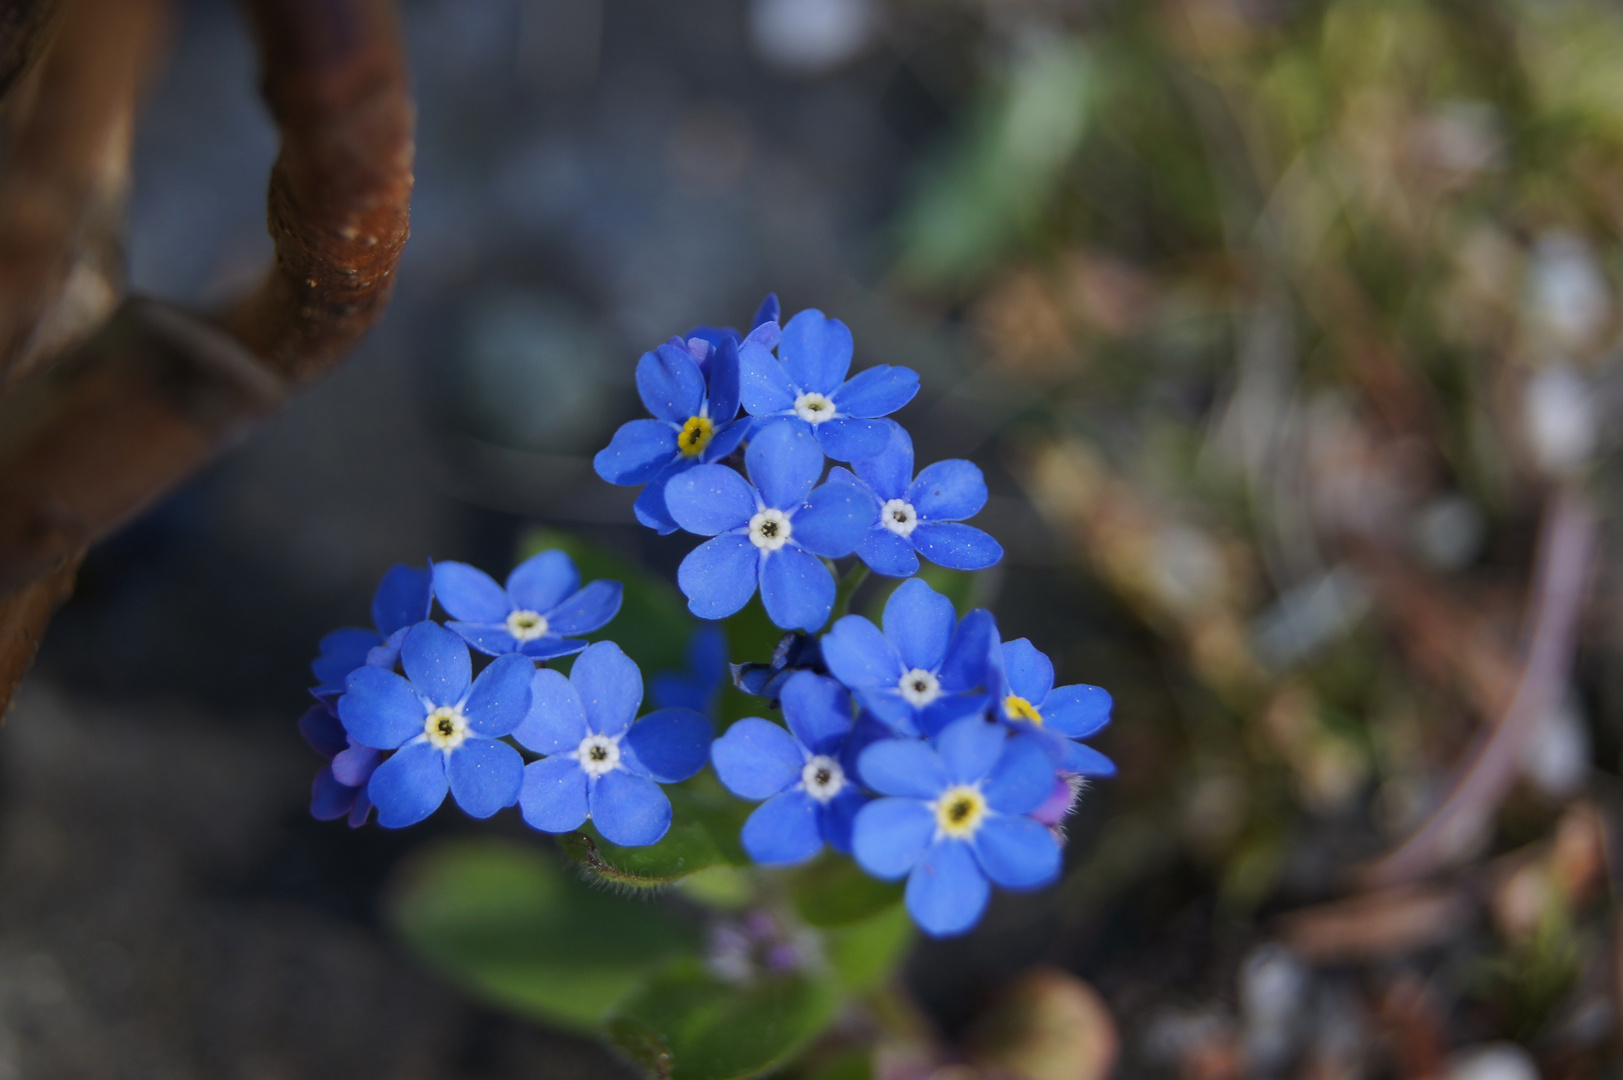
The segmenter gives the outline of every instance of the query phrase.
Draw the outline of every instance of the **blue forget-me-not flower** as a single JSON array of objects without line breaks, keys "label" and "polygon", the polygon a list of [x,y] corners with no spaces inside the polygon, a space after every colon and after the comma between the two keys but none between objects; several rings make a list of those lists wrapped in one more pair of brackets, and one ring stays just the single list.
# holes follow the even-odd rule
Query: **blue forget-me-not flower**
[{"label": "blue forget-me-not flower", "polygon": [[702,465],[674,477],[666,489],[667,507],[686,531],[712,537],[688,555],[679,568],[678,581],[693,613],[705,619],[721,619],[742,609],[759,586],[764,606],[773,622],[782,628],[816,630],[827,621],[837,592],[833,577],[818,556],[835,558],[852,553],[873,524],[872,501],[849,484],[825,484],[813,490],[823,469],[823,453],[804,425],[774,424],[753,436],[744,456],[749,480],[721,464]]},{"label": "blue forget-me-not flower", "polygon": [[518,654],[499,657],[473,680],[468,647],[461,638],[433,622],[421,622],[408,631],[400,647],[405,678],[379,667],[365,666],[350,674],[346,693],[338,700],[338,713],[348,734],[363,745],[396,752],[375,769],[367,788],[383,826],[400,828],[423,820],[443,803],[448,788],[458,805],[474,817],[486,818],[518,799],[524,762],[516,750],[499,739],[522,724],[529,710],[532,663]]},{"label": "blue forget-me-not flower", "polygon": [[1102,753],[1076,740],[1088,738],[1109,724],[1113,702],[1110,694],[1100,687],[1083,684],[1054,688],[1055,674],[1052,662],[1025,638],[1003,643],[996,654],[998,687],[994,709],[1013,729],[1032,731],[1048,742],[1062,771],[1084,776],[1112,776],[1117,771],[1113,762]]},{"label": "blue forget-me-not flower", "polygon": [[812,308],[797,313],[783,328],[776,359],[762,344],[746,340],[740,349],[741,397],[745,410],[757,419],[757,430],[770,419],[813,432],[827,457],[853,463],[880,453],[885,447],[894,424],[881,419],[908,403],[918,391],[918,374],[905,367],[878,365],[846,379],[853,355],[853,340],[847,325]]},{"label": "blue forget-me-not flower", "polygon": [[964,933],[977,922],[988,902],[991,882],[1010,889],[1034,889],[1055,880],[1062,860],[1058,840],[1044,824],[1028,816],[1050,796],[1055,769],[1048,749],[1031,735],[1010,735],[1002,725],[974,716],[955,721],[941,732],[934,747],[922,741],[893,739],[872,744],[859,755],[858,770],[864,783],[884,795],[859,810],[853,830],[853,854],[864,870],[884,880],[906,877],[905,904],[918,926],[934,936]]},{"label": "blue forget-me-not flower", "polygon": [[360,745],[350,738],[330,704],[323,702],[312,707],[298,722],[299,731],[309,745],[328,762],[318,774],[312,785],[310,812],[315,819],[324,821],[346,818],[353,829],[368,820],[372,805],[365,788],[382,757],[381,751]]},{"label": "blue forget-me-not flower", "polygon": [[671,804],[659,785],[686,780],[704,767],[713,731],[708,718],[688,708],[661,709],[634,723],[644,692],[639,667],[613,642],[598,642],[579,655],[568,678],[549,668],[534,672],[530,713],[513,735],[523,746],[547,756],[525,767],[519,803],[524,820],[538,830],[556,833],[577,830],[589,817],[606,840],[626,846],[649,845],[661,839],[671,824]]},{"label": "blue forget-me-not flower", "polygon": [[575,654],[585,648],[588,642],[567,636],[595,631],[608,623],[618,613],[622,599],[621,583],[599,579],[581,588],[579,571],[566,553],[549,549],[529,558],[511,572],[504,587],[482,571],[460,562],[440,562],[433,566],[435,597],[454,620],[446,624],[477,650],[493,656],[517,652],[536,661]]},{"label": "blue forget-me-not flower", "polygon": [[385,573],[372,599],[372,613],[375,629],[351,627],[332,631],[320,640],[318,657],[310,666],[318,684],[312,691],[325,701],[343,694],[348,673],[365,664],[392,669],[398,659],[400,641],[406,630],[428,616],[432,600],[431,570],[396,564]]}]

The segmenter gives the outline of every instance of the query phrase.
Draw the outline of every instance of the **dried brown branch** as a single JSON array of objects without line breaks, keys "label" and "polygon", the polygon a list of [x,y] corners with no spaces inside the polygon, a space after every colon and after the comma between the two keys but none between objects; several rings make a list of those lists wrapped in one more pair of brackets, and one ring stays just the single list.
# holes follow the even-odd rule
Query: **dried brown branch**
[{"label": "dried brown branch", "polygon": [[61,9],[60,0],[0,0],[0,101],[4,101],[10,91],[28,72],[33,63],[45,49]]},{"label": "dried brown branch", "polygon": [[4,720],[4,709],[33,660],[45,628],[55,610],[71,592],[83,552],[79,551],[69,558],[54,572],[0,599],[0,721]]}]

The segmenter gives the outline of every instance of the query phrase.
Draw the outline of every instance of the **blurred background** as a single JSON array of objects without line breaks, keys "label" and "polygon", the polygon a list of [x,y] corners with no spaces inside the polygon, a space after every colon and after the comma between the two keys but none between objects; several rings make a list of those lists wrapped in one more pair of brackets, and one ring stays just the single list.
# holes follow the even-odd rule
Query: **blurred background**
[{"label": "blurred background", "polygon": [[[668,576],[691,544],[635,526],[629,490],[598,481],[589,458],[638,407],[630,378],[640,352],[696,323],[745,323],[765,291],[848,322],[860,365],[905,364],[921,372],[923,392],[902,414],[924,460],[969,456],[986,471],[993,499],[978,520],[1009,552],[973,598],[1057,660],[1060,682],[1096,682],[1116,695],[1116,722],[1098,741],[1122,773],[1087,790],[1071,826],[1064,883],[1037,896],[1001,896],[973,936],[917,947],[906,977],[927,1024],[897,1078],[945,1068],[1019,989],[1075,1003],[1043,1080],[1121,1077],[1618,1077],[1623,605],[1612,531],[1623,363],[1617,288],[1623,272],[1623,11],[1600,0],[401,0],[420,117],[412,231],[391,310],[358,354],[193,483],[92,553],[0,737],[0,1077],[605,1077],[629,1074],[601,1048],[483,1008],[414,961],[382,919],[392,873],[417,845],[474,828],[453,809],[404,834],[312,822],[304,811],[316,760],[295,733],[316,641],[328,628],[363,623],[374,582],[391,563],[460,558],[504,574],[529,529],[546,525]],[[251,285],[270,255],[263,192],[277,137],[257,94],[253,47],[233,4],[188,0],[139,125],[128,243],[132,290],[207,308]]]}]

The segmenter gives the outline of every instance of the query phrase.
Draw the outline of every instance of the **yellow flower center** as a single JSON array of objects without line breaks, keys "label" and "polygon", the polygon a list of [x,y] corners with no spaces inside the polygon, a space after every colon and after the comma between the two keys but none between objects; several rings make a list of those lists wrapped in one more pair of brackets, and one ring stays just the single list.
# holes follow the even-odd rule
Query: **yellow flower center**
[{"label": "yellow flower center", "polygon": [[959,785],[946,790],[936,802],[934,807],[939,833],[955,839],[967,839],[975,833],[984,818],[987,807],[985,798],[977,788],[966,785]]},{"label": "yellow flower center", "polygon": [[1017,695],[1011,694],[1004,699],[1003,706],[1007,718],[1011,720],[1021,720],[1040,725],[1044,722],[1041,714],[1029,701]]},{"label": "yellow flower center", "polygon": [[697,457],[704,451],[711,441],[714,434],[714,425],[709,418],[702,416],[693,416],[688,419],[684,425],[678,439],[680,452],[687,457]]}]

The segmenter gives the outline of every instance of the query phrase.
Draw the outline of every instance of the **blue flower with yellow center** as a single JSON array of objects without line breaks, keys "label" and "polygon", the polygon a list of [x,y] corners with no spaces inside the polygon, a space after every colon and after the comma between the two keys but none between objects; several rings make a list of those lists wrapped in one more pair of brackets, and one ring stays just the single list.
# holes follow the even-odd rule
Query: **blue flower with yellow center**
[{"label": "blue flower with yellow center", "polygon": [[1003,643],[994,654],[997,687],[993,704],[994,713],[1016,730],[1033,732],[1048,742],[1063,772],[1084,776],[1110,776],[1116,773],[1116,765],[1100,752],[1078,741],[1099,732],[1110,723],[1113,702],[1110,694],[1100,687],[1082,684],[1054,688],[1055,674],[1051,660],[1023,638]]},{"label": "blue flower with yellow center", "polygon": [[518,653],[537,661],[575,654],[585,648],[588,642],[571,636],[598,630],[616,616],[622,603],[622,583],[601,579],[582,586],[577,568],[565,552],[550,549],[530,557],[512,571],[503,586],[482,571],[460,562],[440,562],[433,566],[435,597],[453,620],[447,625],[477,650],[490,655]]}]

